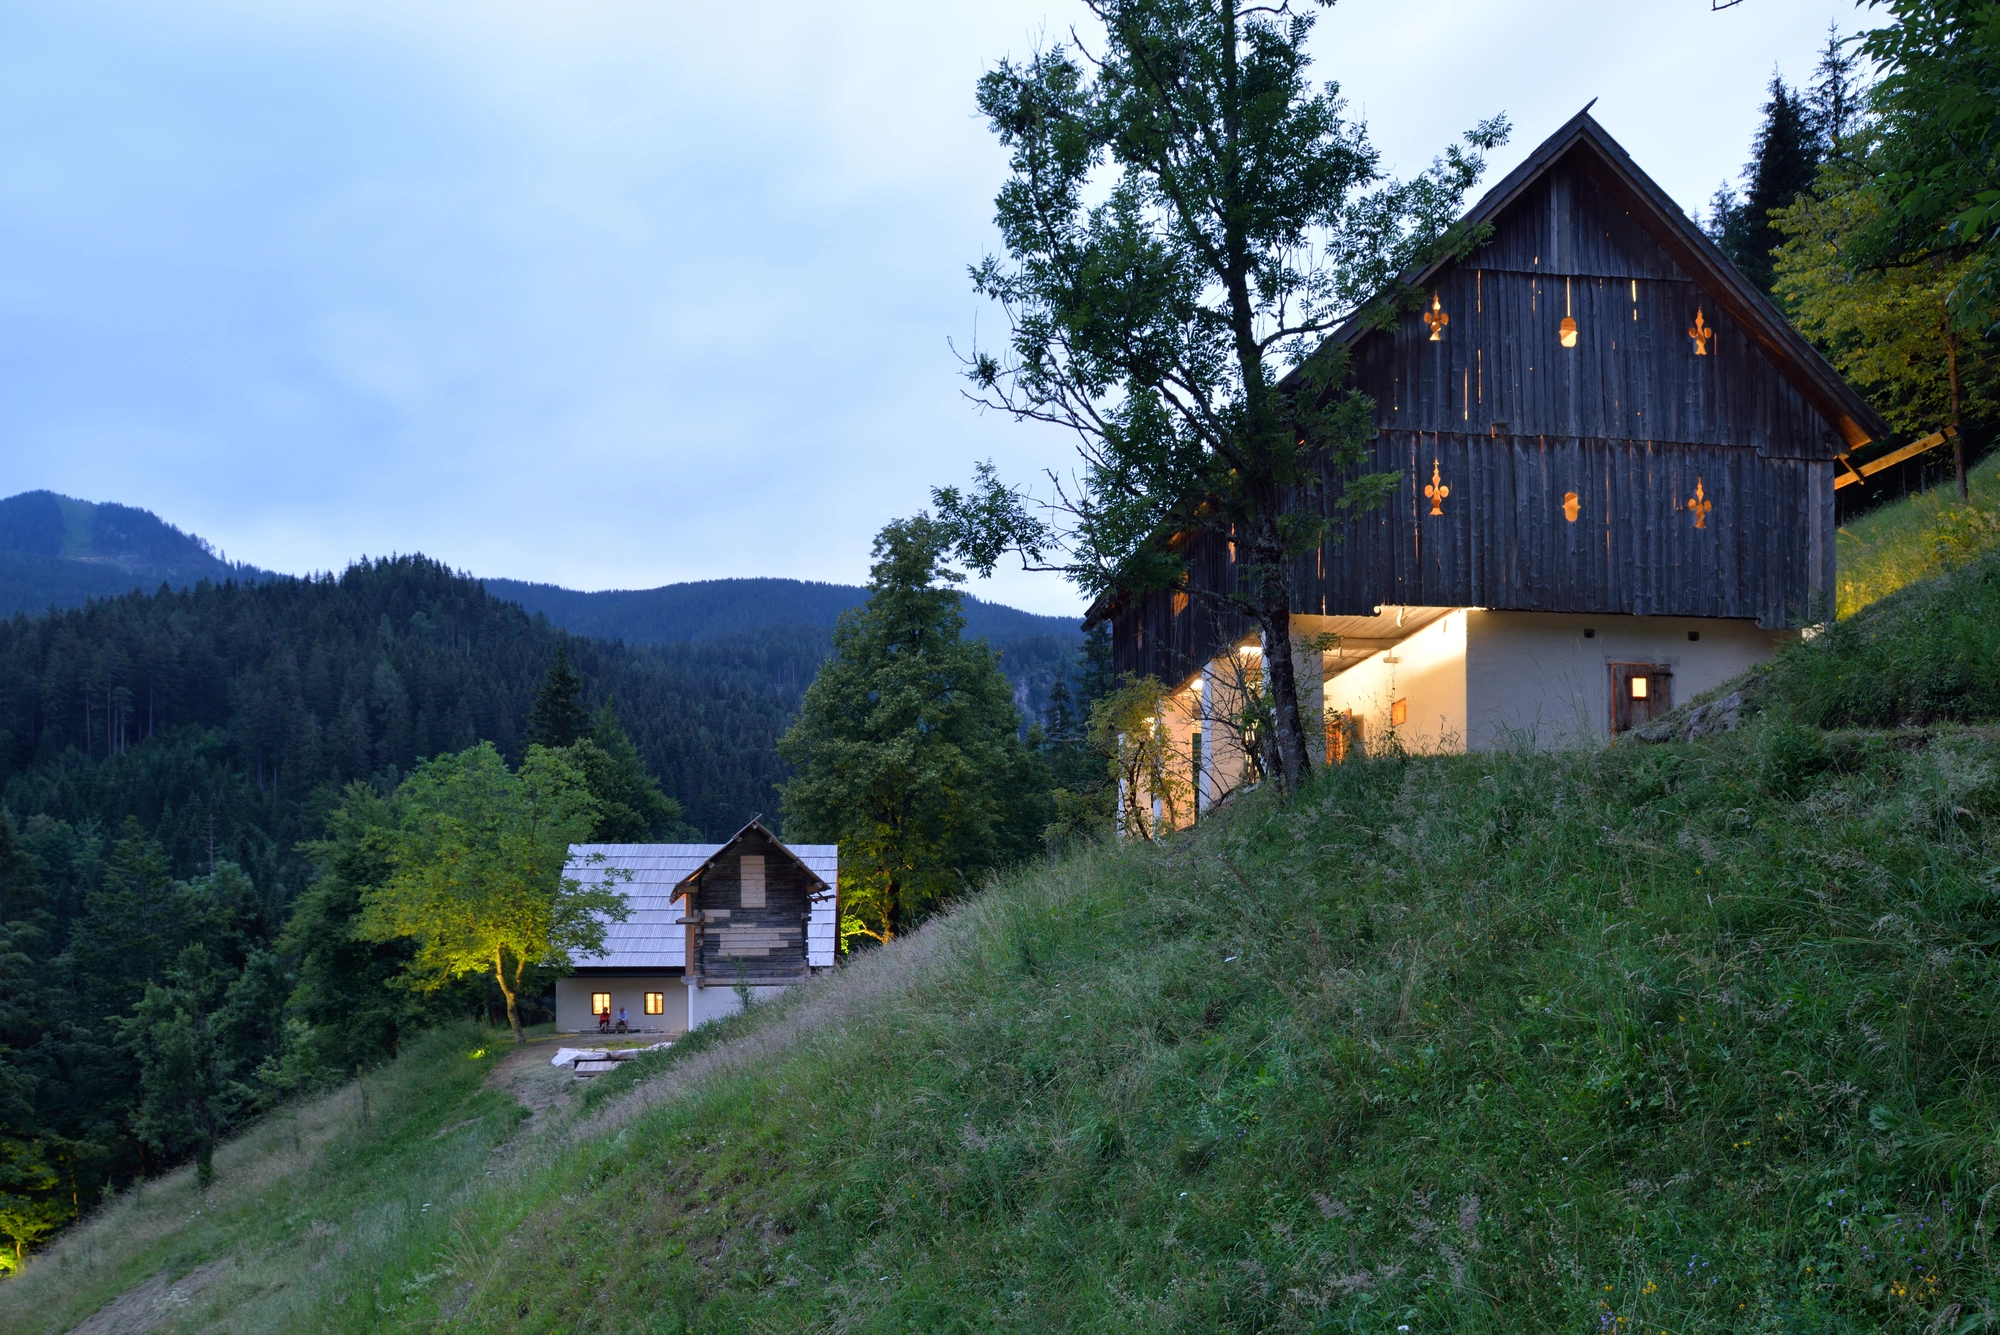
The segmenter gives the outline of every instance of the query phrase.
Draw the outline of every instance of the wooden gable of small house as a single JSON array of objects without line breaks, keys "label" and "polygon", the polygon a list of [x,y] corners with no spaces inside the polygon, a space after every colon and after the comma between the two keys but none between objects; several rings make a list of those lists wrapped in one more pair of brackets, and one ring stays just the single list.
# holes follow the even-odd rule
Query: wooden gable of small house
[{"label": "wooden gable of small house", "polygon": [[[1348,350],[1353,384],[1374,399],[1376,435],[1354,474],[1398,472],[1401,486],[1383,507],[1355,515],[1333,508],[1346,480],[1328,471],[1290,504],[1328,519],[1323,545],[1295,560],[1295,615],[1367,618],[1383,607],[1475,607],[1493,610],[1745,619],[1776,629],[1825,616],[1833,592],[1835,460],[1886,431],[1878,417],[1593,119],[1579,113],[1474,207],[1466,221],[1490,234],[1472,253],[1405,276],[1423,303],[1385,328],[1357,319],[1332,337]],[[1091,615],[1112,619],[1115,668],[1177,682],[1256,625],[1208,600],[1161,593],[1105,599]],[[1191,588],[1234,591],[1239,574],[1228,535],[1198,534],[1182,545]]]},{"label": "wooden gable of small house", "polygon": [[809,978],[808,930],[815,900],[834,893],[822,878],[756,820],[751,822],[678,884],[674,896],[685,898],[686,977],[693,986],[785,986]]}]

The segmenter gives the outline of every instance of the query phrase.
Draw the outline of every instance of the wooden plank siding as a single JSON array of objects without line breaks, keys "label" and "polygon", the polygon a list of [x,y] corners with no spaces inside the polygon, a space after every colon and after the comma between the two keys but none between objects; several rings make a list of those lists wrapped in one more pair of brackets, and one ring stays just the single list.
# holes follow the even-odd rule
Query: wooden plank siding
[{"label": "wooden plank siding", "polygon": [[[1835,456],[1876,421],[1863,404],[1836,423],[1822,414],[1831,370],[1763,325],[1783,321],[1732,276],[1689,277],[1708,258],[1684,217],[1662,217],[1651,182],[1605,179],[1623,153],[1585,116],[1558,134],[1592,150],[1566,158],[1548,147],[1500,188],[1490,239],[1463,260],[1420,275],[1425,306],[1384,329],[1348,331],[1355,384],[1374,399],[1377,434],[1356,473],[1398,471],[1402,480],[1387,504],[1368,515],[1339,515],[1326,505],[1341,480],[1327,475],[1293,504],[1334,516],[1324,544],[1295,563],[1295,613],[1359,617],[1384,606],[1484,607],[1497,610],[1745,618],[1776,628],[1815,618],[1832,587]],[[1249,618],[1217,611],[1199,592],[1235,588],[1227,538],[1200,534],[1185,543],[1191,599],[1155,593],[1108,601],[1116,669],[1180,682],[1225,646],[1256,630]],[[1433,295],[1449,322],[1435,342],[1423,317]],[[1435,516],[1424,493],[1434,466],[1448,493]],[[1575,347],[1561,346],[1560,323],[1567,315],[1578,327]],[[1689,332],[1699,311],[1707,335],[1700,355]],[[1683,249],[1685,266],[1660,243],[1664,236]]]},{"label": "wooden plank siding", "polygon": [[[699,872],[688,890],[689,978],[700,985],[728,987],[740,982],[753,986],[789,985],[810,977],[806,940],[813,895],[824,888],[780,843],[755,824],[724,846]],[[743,856],[763,857],[765,893],[763,906],[745,905],[740,871]]]}]

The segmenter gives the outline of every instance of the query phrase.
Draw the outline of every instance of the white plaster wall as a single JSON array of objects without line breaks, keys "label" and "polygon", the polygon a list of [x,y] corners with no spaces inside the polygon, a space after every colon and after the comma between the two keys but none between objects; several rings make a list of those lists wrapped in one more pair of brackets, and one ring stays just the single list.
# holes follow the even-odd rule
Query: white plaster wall
[{"label": "white plaster wall", "polygon": [[1202,671],[1203,690],[1201,698],[1204,738],[1204,771],[1200,805],[1204,809],[1243,783],[1249,767],[1235,729],[1221,720],[1236,717],[1242,710],[1246,693],[1263,689],[1256,657],[1248,658],[1232,650],[1230,654],[1211,661]]},{"label": "white plaster wall", "polygon": [[[1467,733],[1467,613],[1461,609],[1431,623],[1388,650],[1376,654],[1324,681],[1324,708],[1351,712],[1365,721],[1367,752],[1384,755],[1392,733],[1405,751],[1422,754],[1463,750]],[[1396,699],[1408,700],[1408,716],[1402,727],[1391,727],[1391,706]]]},{"label": "white plaster wall", "polygon": [[1475,750],[1522,744],[1548,748],[1582,745],[1608,738],[1610,725],[1609,664],[1616,662],[1666,663],[1673,669],[1673,704],[1681,704],[1766,659],[1783,644],[1797,639],[1797,631],[1761,629],[1750,620],[1508,612],[1471,610],[1455,615],[1465,620],[1465,743]]},{"label": "white plaster wall", "polygon": [[[573,976],[556,980],[556,1028],[559,1033],[596,1032],[597,1022],[589,1007],[592,992],[610,992],[613,1017],[621,1005],[628,1011],[628,1025],[633,1031],[646,1030],[672,1034],[684,1032],[689,1026],[688,989],[681,977],[672,975],[633,975],[608,977]],[[645,992],[664,992],[664,1015],[648,1016],[643,1012]]]},{"label": "white plaster wall", "polygon": [[[731,985],[698,987],[686,989],[689,1028],[739,1012],[743,1008],[736,987]],[[754,1002],[771,1000],[787,991],[785,987],[767,986],[746,988]]]}]

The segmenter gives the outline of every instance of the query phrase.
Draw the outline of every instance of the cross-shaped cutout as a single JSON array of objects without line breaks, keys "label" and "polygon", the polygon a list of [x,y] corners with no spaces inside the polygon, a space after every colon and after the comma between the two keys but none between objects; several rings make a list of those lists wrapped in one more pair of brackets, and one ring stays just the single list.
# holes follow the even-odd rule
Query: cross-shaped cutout
[{"label": "cross-shaped cutout", "polygon": [[1714,329],[1706,325],[1701,308],[1698,307],[1695,321],[1686,333],[1694,341],[1694,355],[1701,356],[1708,355],[1708,343],[1714,338]]},{"label": "cross-shaped cutout", "polygon": [[1449,322],[1449,314],[1442,311],[1438,295],[1434,291],[1432,308],[1423,314],[1422,318],[1425,324],[1430,327],[1429,341],[1441,341],[1442,331]]},{"label": "cross-shaped cutout", "polygon": [[1437,516],[1442,514],[1442,502],[1450,493],[1450,488],[1442,483],[1438,459],[1434,459],[1432,482],[1424,488],[1423,495],[1431,501],[1430,515]]},{"label": "cross-shaped cutout", "polygon": [[1695,528],[1706,528],[1706,516],[1713,508],[1713,503],[1706,499],[1702,478],[1698,475],[1695,493],[1687,502],[1687,508],[1695,515]]},{"label": "cross-shaped cutout", "polygon": [[1571,491],[1566,493],[1561,507],[1567,522],[1575,523],[1581,506],[1577,492]]}]

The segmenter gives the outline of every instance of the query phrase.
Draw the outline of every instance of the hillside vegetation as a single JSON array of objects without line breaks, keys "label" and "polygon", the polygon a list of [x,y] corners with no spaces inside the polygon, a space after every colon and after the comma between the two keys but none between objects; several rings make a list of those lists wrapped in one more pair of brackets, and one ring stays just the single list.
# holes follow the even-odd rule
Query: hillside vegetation
[{"label": "hillside vegetation", "polygon": [[[270,1122],[223,1168],[209,1203],[181,1195],[140,1229],[128,1201],[59,1242],[0,1292],[0,1326],[59,1332],[129,1285],[197,1277],[181,1306],[157,1307],[157,1329],[758,1330],[1970,1331],[1992,1323],[2000,1297],[1989,1246],[2000,1168],[2000,704],[1976,637],[1947,643],[1900,697],[1894,646],[1924,643],[1923,619],[1960,608],[1970,624],[2000,625],[2000,556],[1988,555],[1784,656],[1761,681],[1761,710],[1738,732],[1696,744],[1374,761],[1336,768],[1288,804],[1253,796],[1163,846],[1100,846],[1033,867],[832,977],[608,1077],[573,1104],[512,1127],[465,1035],[436,1037],[370,1082],[381,1120],[440,1152],[407,1177],[329,1148],[286,1177],[258,1165],[297,1155]],[[1826,684],[1863,681],[1895,701],[1867,731],[1823,700]]]},{"label": "hillside vegetation", "polygon": [[1960,565],[2000,541],[2000,470],[1990,458],[1971,471],[1968,478],[1969,503],[1959,502],[1952,487],[1944,485],[1861,515],[1839,528],[1837,539],[1837,611],[1844,619],[1903,587]]}]

